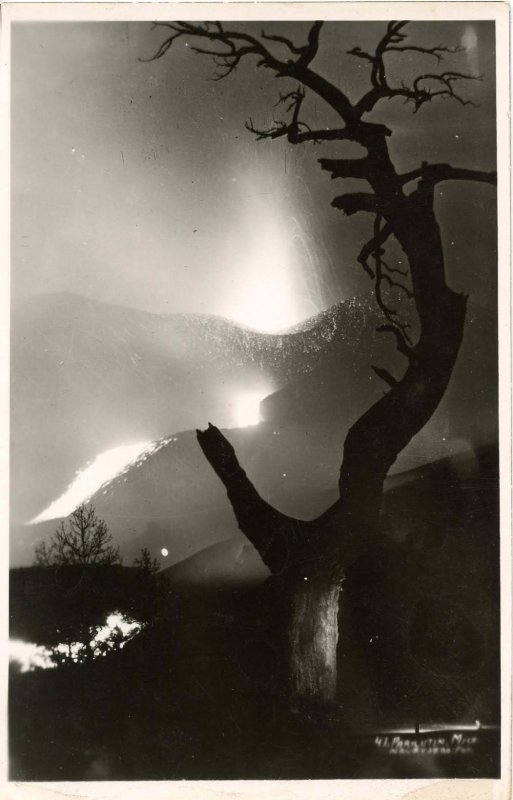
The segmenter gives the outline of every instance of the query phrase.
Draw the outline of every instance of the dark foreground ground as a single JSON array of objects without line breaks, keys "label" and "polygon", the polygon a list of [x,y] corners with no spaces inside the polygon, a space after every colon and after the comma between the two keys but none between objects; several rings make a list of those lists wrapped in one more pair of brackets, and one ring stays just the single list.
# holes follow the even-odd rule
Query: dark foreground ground
[{"label": "dark foreground ground", "polygon": [[[216,631],[199,621],[193,634],[185,618],[159,624],[141,634],[121,651],[92,663],[12,675],[10,699],[11,780],[271,779],[365,777],[426,777],[435,776],[490,777],[498,775],[498,731],[467,724],[465,731],[458,723],[476,716],[469,712],[479,695],[476,675],[466,681],[455,676],[431,677],[430,686],[424,685],[425,700],[418,695],[419,683],[406,680],[401,668],[386,701],[367,674],[357,676],[361,654],[342,656],[344,673],[355,675],[348,692],[340,692],[349,699],[330,708],[311,707],[287,708],[280,664],[269,638],[255,636],[255,627],[240,626],[236,647],[232,639],[233,613],[216,598]],[[421,720],[419,735],[415,735],[412,708],[417,703],[436,710],[434,716],[452,726],[449,732]],[[206,613],[206,599],[189,599],[188,608]],[[405,721],[400,725],[386,724],[384,717],[393,718],[395,709]],[[243,599],[230,597],[230,607],[237,601],[241,613]],[[430,702],[429,693],[438,689],[440,695]],[[455,705],[448,707],[448,694]]]},{"label": "dark foreground ground", "polygon": [[[162,589],[156,620],[122,649],[96,661],[22,674],[11,671],[9,703],[10,776],[11,780],[296,779],[308,778],[497,777],[499,772],[500,678],[497,487],[496,463],[490,450],[479,455],[477,469],[457,476],[440,468],[387,493],[385,524],[390,525],[387,543],[353,566],[343,586],[339,624],[339,694],[334,706],[289,707],[285,686],[279,583],[236,588],[201,586],[178,589],[167,583]],[[51,611],[39,614],[38,626],[48,632],[53,623],[47,616],[70,606],[71,589],[62,584],[62,601],[52,605],[42,595],[26,597],[26,579],[11,578],[11,636],[33,640],[36,605]]]}]

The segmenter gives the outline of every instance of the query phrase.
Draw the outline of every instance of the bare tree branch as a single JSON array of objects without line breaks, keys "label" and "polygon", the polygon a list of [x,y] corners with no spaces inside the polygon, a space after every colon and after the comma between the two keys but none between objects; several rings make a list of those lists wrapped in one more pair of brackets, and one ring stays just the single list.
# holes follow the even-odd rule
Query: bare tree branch
[{"label": "bare tree branch", "polygon": [[[245,32],[225,30],[222,24],[217,22],[211,23],[195,24],[181,21],[170,23],[156,23],[156,26],[161,26],[171,29],[173,33],[160,46],[154,55],[144,61],[152,61],[161,58],[169,49],[177,39],[185,37],[200,40],[205,39],[211,43],[216,43],[227,49],[215,51],[196,43],[191,49],[197,53],[223,59],[225,72],[216,79],[227,76],[236,68],[242,57],[251,55],[259,57],[258,65],[274,69],[280,75],[289,73],[287,63],[277,60],[259,39]],[[245,47],[238,47],[241,42]]]},{"label": "bare tree branch", "polygon": [[395,273],[399,274],[404,277],[408,276],[409,272],[408,273],[408,269],[401,269],[398,267],[393,267],[383,260],[382,259],[382,263],[385,268],[391,273]]},{"label": "bare tree branch", "polygon": [[407,22],[393,22],[388,25],[387,31],[377,46],[373,54],[362,51],[360,47],[355,47],[347,53],[371,63],[371,89],[363,95],[354,107],[359,115],[370,112],[380,100],[387,98],[402,97],[407,102],[413,103],[415,112],[423,105],[436,97],[451,98],[463,105],[475,105],[472,101],[466,100],[455,91],[453,84],[461,80],[481,80],[480,76],[451,71],[440,73],[425,73],[415,78],[411,86],[402,85],[398,87],[391,86],[387,79],[385,56],[390,53],[414,52],[433,57],[439,62],[447,55],[460,52],[465,48],[439,45],[430,48],[417,45],[403,44],[408,35],[402,31]]},{"label": "bare tree branch", "polygon": [[[413,99],[417,108],[425,102],[435,97],[449,97],[455,100],[464,106],[469,105],[477,107],[475,103],[469,100],[462,98],[454,89],[453,83],[462,80],[470,80],[481,81],[483,76],[467,74],[456,72],[445,72],[440,74],[426,73],[417,77],[413,83],[413,98],[410,97],[408,92],[403,95],[409,99]],[[428,82],[436,84],[441,84],[442,88],[435,90],[432,88],[422,88],[420,84]]]},{"label": "bare tree branch", "polygon": [[414,351],[408,344],[400,329],[394,324],[387,324],[378,327],[376,332],[388,332],[393,334],[396,340],[397,351],[404,355],[410,360],[414,357]]},{"label": "bare tree branch", "polygon": [[364,178],[367,176],[370,166],[368,158],[352,159],[332,159],[320,158],[318,161],[322,169],[332,173],[332,179],[339,178]]},{"label": "bare tree branch", "polygon": [[[218,80],[228,76],[245,56],[256,56],[257,66],[272,69],[278,77],[287,77],[295,79],[312,90],[338,113],[346,124],[350,126],[359,122],[359,116],[344,92],[310,68],[310,64],[317,52],[322,21],[314,22],[309,31],[307,44],[303,48],[298,47],[286,37],[263,34],[260,38],[243,32],[225,29],[221,23],[190,23],[182,22],[155,23],[157,27],[162,26],[173,32],[147,61],[151,61],[162,57],[179,38],[202,40],[217,44],[224,48],[218,52],[195,42],[192,49],[198,53],[211,56],[223,70],[215,77]],[[381,135],[387,130],[382,126],[363,125],[360,129],[353,129],[350,136],[343,137],[359,141],[358,134],[365,137]],[[279,58],[268,49],[267,42],[275,42],[283,44],[299,58],[284,60]]]},{"label": "bare tree branch", "polygon": [[437,164],[430,164],[423,162],[421,167],[399,176],[400,179],[404,185],[411,181],[418,179],[422,179],[434,184],[445,181],[452,180],[462,180],[486,183],[493,185],[497,184],[497,171],[480,171],[471,169],[454,167],[448,164],[441,163]]},{"label": "bare tree branch", "polygon": [[303,46],[297,46],[288,38],[282,35],[272,35],[266,34],[262,29],[261,37],[266,40],[280,43],[284,45],[289,49],[291,53],[300,56],[296,63],[296,66],[305,67],[309,65],[317,53],[319,44],[319,36],[323,23],[322,21],[317,21],[312,24],[308,35],[307,44]]},{"label": "bare tree branch", "polygon": [[266,40],[281,43],[288,47],[288,48],[293,54],[300,55],[302,54],[305,48],[296,46],[291,40],[284,36],[280,35],[272,35],[266,34],[263,29],[261,32],[261,37]]},{"label": "bare tree branch", "polygon": [[[397,288],[402,292],[410,299],[414,298],[414,293],[401,283],[395,281],[386,274],[382,272],[381,277],[381,281],[385,281],[389,286],[391,288]],[[385,263],[384,261],[381,261],[381,264],[389,269],[390,269]]]},{"label": "bare tree branch", "polygon": [[397,310],[392,308],[386,301],[383,295],[383,282],[386,282],[390,288],[397,288],[402,291],[410,298],[414,298],[414,294],[402,284],[394,281],[386,274],[382,271],[384,266],[388,268],[382,258],[384,251],[381,245],[384,236],[388,238],[387,231],[389,226],[386,222],[382,229],[381,223],[382,219],[380,213],[377,213],[374,222],[374,237],[368,245],[369,253],[373,258],[375,262],[375,291],[376,301],[383,314],[391,326],[399,331],[403,339],[408,342],[410,341],[407,331],[409,324],[399,320]]},{"label": "bare tree branch", "polygon": [[361,250],[357,260],[373,280],[375,278],[375,274],[368,263],[368,259],[379,250],[381,255],[385,253],[381,250],[381,246],[392,234],[392,228],[389,224],[385,224],[378,232],[375,231],[373,238],[364,245]]},{"label": "bare tree branch", "polygon": [[391,374],[388,370],[372,365],[371,367],[377,376],[387,383],[390,388],[393,388],[397,386],[398,382]]},{"label": "bare tree branch", "polygon": [[298,62],[298,66],[305,67],[311,63],[317,53],[319,45],[319,37],[321,29],[323,25],[323,21],[315,21],[311,27],[308,36],[308,43],[303,49],[300,58]]},{"label": "bare tree branch", "polygon": [[334,198],[331,204],[335,208],[339,209],[348,216],[350,216],[361,211],[376,213],[378,206],[376,195],[369,193],[349,193]]},{"label": "bare tree branch", "polygon": [[347,51],[348,55],[352,55],[363,60],[365,60],[373,64],[375,63],[375,56],[372,55],[366,52],[361,50],[360,46],[354,46],[351,50]]},{"label": "bare tree branch", "polygon": [[390,46],[386,48],[386,52],[406,52],[411,51],[435,57],[439,63],[446,54],[455,54],[460,52],[464,52],[465,48],[461,46],[451,47],[443,46],[441,45],[429,48],[413,45],[406,45],[398,47]]}]

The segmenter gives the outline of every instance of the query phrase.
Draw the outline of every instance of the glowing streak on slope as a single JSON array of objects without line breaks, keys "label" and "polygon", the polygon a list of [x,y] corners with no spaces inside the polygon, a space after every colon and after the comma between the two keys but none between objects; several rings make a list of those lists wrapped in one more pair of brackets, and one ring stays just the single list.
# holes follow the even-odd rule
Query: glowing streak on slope
[{"label": "glowing streak on slope", "polygon": [[93,462],[77,473],[76,477],[65,492],[29,523],[33,524],[57,518],[66,517],[76,509],[80,504],[85,502],[107,482],[111,480],[140,457],[156,445],[151,442],[140,442],[129,445],[117,447],[106,451],[97,456]]}]

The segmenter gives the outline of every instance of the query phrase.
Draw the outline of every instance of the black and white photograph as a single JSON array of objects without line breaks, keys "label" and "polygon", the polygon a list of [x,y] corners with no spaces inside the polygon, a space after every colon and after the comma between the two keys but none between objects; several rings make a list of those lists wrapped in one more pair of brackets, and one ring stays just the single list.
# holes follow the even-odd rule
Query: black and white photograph
[{"label": "black and white photograph", "polygon": [[510,24],[494,3],[460,3],[454,18],[445,18],[441,1],[403,21],[377,3],[365,13],[319,13],[309,4],[287,13],[271,2],[247,14],[210,4],[205,21],[191,4],[147,7],[142,16],[21,15],[10,20],[10,414],[8,768],[10,782],[268,781],[501,778],[501,740],[511,725],[503,710],[505,641],[501,634],[501,454],[510,447],[499,411],[499,307],[502,296],[498,186],[508,165],[497,161],[497,138],[508,117],[497,115],[498,27]]}]

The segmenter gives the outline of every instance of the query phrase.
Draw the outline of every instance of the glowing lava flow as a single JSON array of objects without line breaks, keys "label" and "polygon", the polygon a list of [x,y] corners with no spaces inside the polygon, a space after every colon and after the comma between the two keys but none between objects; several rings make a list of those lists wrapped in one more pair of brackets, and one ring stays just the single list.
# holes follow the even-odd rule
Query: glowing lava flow
[{"label": "glowing lava flow", "polygon": [[31,520],[29,524],[34,524],[53,519],[65,517],[74,511],[80,504],[85,502],[100,489],[103,484],[111,480],[146,453],[154,450],[159,444],[151,442],[140,442],[125,446],[122,446],[105,451],[96,457],[93,462],[77,473],[75,478],[65,492],[37,516]]},{"label": "glowing lava flow", "polygon": [[[140,465],[152,454],[170,442],[176,440],[175,436],[156,441],[140,442],[107,450],[97,456],[94,461],[78,472],[66,491],[39,514],[27,523],[34,524],[55,519],[64,518],[70,514],[80,505],[88,502],[95,493],[115,478],[124,473],[131,467]],[[248,391],[237,394],[232,405],[233,420],[236,427],[244,427],[257,424],[261,421],[260,402],[270,393],[269,389],[257,391]]]}]

